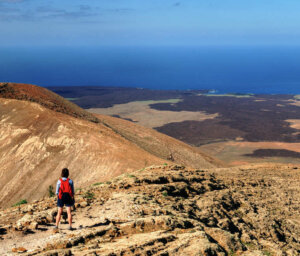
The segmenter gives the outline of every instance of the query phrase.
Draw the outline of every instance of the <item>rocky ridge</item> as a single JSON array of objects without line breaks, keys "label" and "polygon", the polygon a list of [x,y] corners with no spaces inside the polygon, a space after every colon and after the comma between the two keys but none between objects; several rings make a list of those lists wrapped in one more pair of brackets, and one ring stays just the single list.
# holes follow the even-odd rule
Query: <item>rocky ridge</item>
[{"label": "rocky ridge", "polygon": [[96,123],[100,122],[95,116],[91,114],[79,107],[75,104],[52,92],[42,87],[37,86],[28,84],[8,83],[0,83],[0,98],[14,99],[19,100],[33,102],[37,103],[45,107],[54,111],[69,115],[77,118],[89,121]]},{"label": "rocky ridge", "polygon": [[13,207],[0,212],[0,254],[9,255],[18,252],[24,255],[189,255],[243,255],[247,256],[266,255],[300,255],[300,219],[299,214],[300,192],[299,185],[300,179],[299,166],[263,164],[235,168],[193,169],[178,165],[163,165],[144,168],[129,174],[124,174],[105,183],[97,183],[85,189],[78,190],[76,194],[76,209],[74,213],[74,223],[75,231],[68,231],[66,224],[61,224],[59,232],[53,232],[53,222],[56,214],[55,201],[52,197],[29,204]]}]

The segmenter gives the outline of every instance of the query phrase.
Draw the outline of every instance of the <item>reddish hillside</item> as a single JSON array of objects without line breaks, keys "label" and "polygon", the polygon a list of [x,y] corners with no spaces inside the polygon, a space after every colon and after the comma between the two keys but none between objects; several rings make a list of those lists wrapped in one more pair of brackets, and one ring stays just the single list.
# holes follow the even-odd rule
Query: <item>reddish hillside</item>
[{"label": "reddish hillside", "polygon": [[35,102],[45,107],[58,112],[70,115],[74,117],[98,123],[98,119],[91,114],[85,111],[76,105],[67,100],[60,96],[42,87],[37,86],[28,84],[6,83],[0,83],[0,97],[3,98],[22,100],[33,102]]}]

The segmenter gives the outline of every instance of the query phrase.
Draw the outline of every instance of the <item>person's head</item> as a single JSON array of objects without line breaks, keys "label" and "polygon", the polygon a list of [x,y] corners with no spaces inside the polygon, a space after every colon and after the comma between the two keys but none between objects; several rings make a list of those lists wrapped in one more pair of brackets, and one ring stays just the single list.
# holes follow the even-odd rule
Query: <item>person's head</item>
[{"label": "person's head", "polygon": [[69,170],[67,168],[63,168],[61,173],[61,177],[68,178],[69,174]]}]

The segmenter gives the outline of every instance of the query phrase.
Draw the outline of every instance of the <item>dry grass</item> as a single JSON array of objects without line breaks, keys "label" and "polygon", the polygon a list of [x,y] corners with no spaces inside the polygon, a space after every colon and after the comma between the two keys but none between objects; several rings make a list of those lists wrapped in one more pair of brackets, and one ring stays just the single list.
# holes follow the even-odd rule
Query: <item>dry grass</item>
[{"label": "dry grass", "polygon": [[[299,100],[289,100],[290,103],[291,101],[290,105],[299,106],[300,108],[300,99],[299,101],[300,95],[294,97]],[[299,98],[296,98],[297,97]]]},{"label": "dry grass", "polygon": [[242,98],[246,98],[253,97],[253,95],[249,94],[199,94],[199,96],[200,96],[204,95],[202,96],[217,97],[229,97]]},{"label": "dry grass", "polygon": [[300,120],[298,119],[290,119],[285,121],[290,123],[290,127],[296,129],[300,130]]},{"label": "dry grass", "polygon": [[162,126],[169,123],[178,122],[182,122],[187,120],[202,121],[208,119],[212,119],[218,116],[218,114],[206,114],[205,112],[179,111],[161,111],[150,108],[149,104],[162,103],[176,103],[180,101],[179,99],[168,99],[170,100],[156,101],[137,101],[124,104],[119,104],[109,108],[94,108],[88,109],[89,112],[98,114],[111,115],[109,116],[117,115],[125,119],[130,119],[145,127],[151,128],[158,127]]},{"label": "dry grass", "polygon": [[300,95],[295,95],[294,98],[300,100]]}]

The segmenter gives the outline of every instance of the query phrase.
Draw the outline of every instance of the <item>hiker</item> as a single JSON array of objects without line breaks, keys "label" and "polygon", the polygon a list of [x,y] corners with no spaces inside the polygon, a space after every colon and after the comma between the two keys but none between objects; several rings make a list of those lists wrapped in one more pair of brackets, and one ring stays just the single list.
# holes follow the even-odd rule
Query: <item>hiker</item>
[{"label": "hiker", "polygon": [[74,206],[74,201],[75,203],[74,196],[74,184],[72,180],[68,178],[69,176],[69,171],[67,168],[63,168],[61,174],[61,179],[58,180],[56,188],[56,195],[58,196],[57,200],[58,212],[56,218],[56,224],[55,229],[58,229],[58,227],[63,211],[63,207],[65,204],[67,211],[69,226],[69,230],[73,230],[72,225],[72,220],[71,207]]}]

